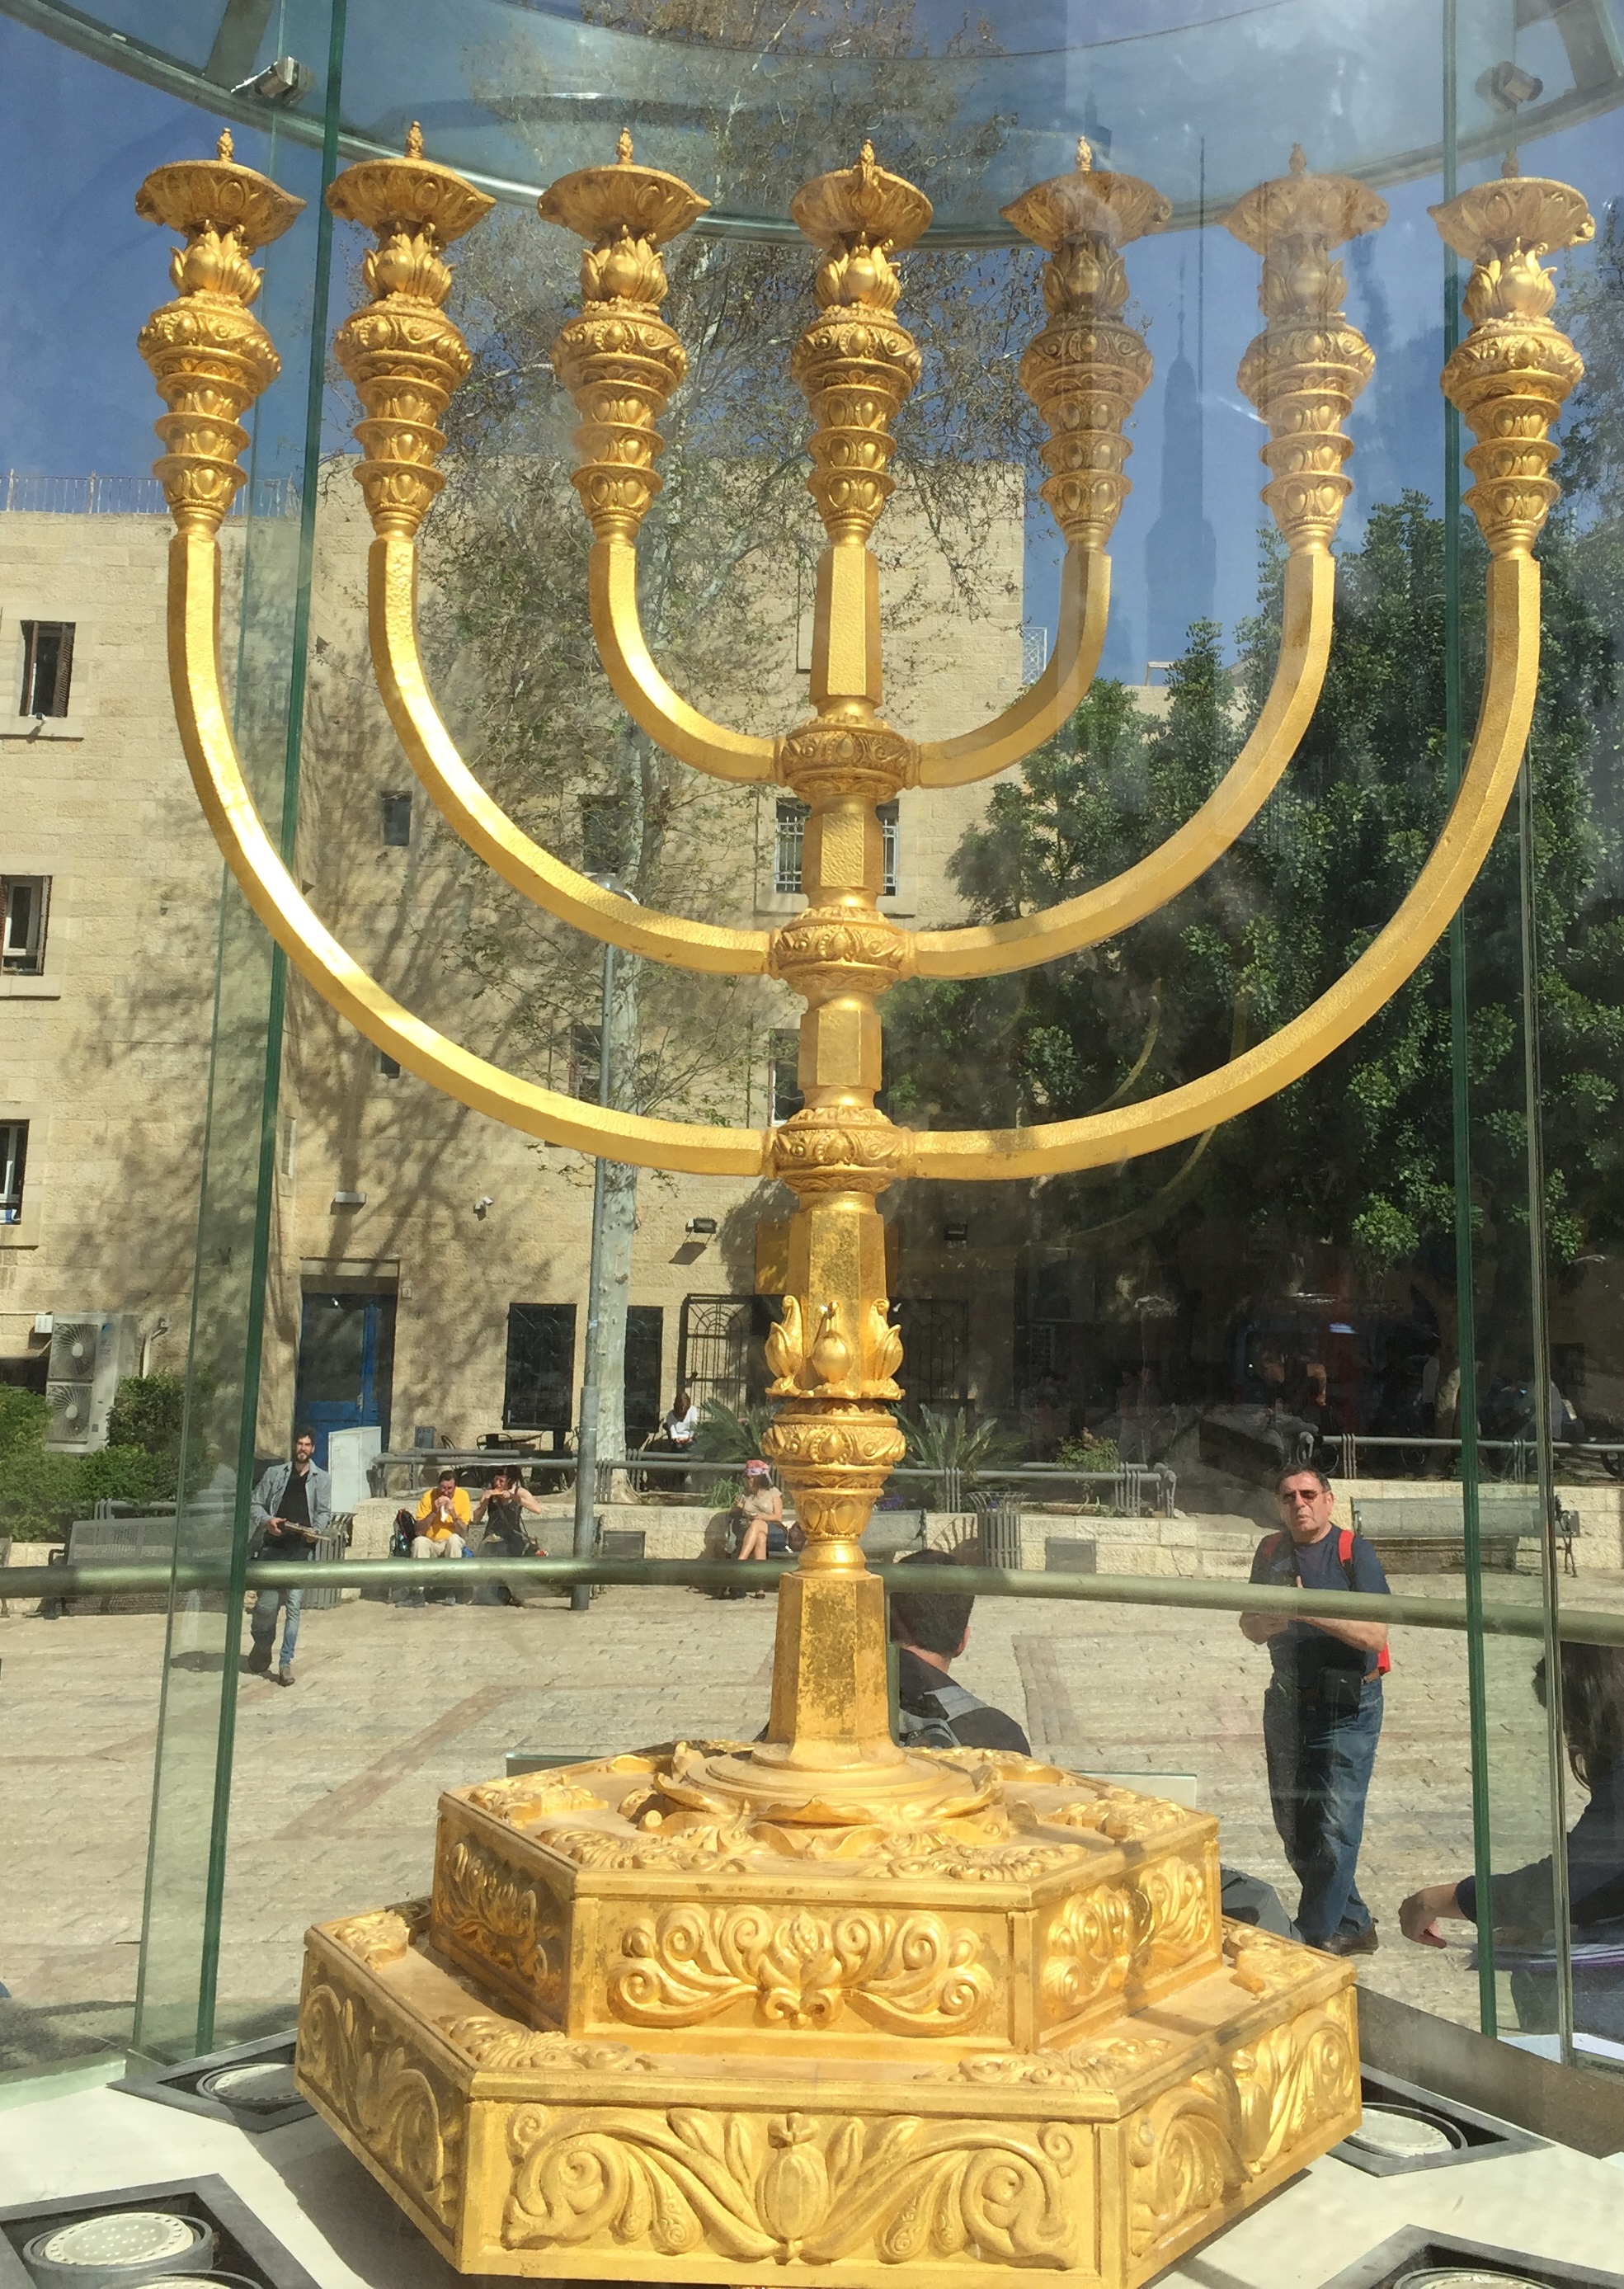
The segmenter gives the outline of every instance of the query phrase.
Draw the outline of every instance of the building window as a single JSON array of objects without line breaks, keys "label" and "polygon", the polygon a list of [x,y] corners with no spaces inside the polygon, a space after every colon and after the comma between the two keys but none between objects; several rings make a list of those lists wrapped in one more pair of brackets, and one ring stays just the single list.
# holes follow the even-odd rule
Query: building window
[{"label": "building window", "polygon": [[380,796],[382,841],[386,847],[407,848],[410,841],[412,800],[410,793],[386,793]]},{"label": "building window", "polygon": [[21,623],[25,653],[20,714],[32,717],[65,717],[68,712],[75,626],[72,623],[25,620]]},{"label": "building window", "polygon": [[917,1297],[898,1299],[894,1305],[896,1324],[904,1342],[904,1364],[898,1374],[910,1409],[924,1405],[962,1406],[968,1402],[969,1304],[968,1300]]},{"label": "building window", "polygon": [[[796,800],[780,800],[776,808],[774,889],[781,894],[803,892],[804,841],[808,807]],[[898,806],[894,802],[880,808],[882,841],[882,881],[880,896],[896,897],[898,893],[898,864],[899,835]]]},{"label": "building window", "polygon": [[400,1077],[402,1069],[399,1062],[386,1053],[379,1051],[378,1067],[379,1074],[382,1078],[393,1080]]},{"label": "building window", "polygon": [[50,877],[0,876],[0,971],[6,975],[36,976],[43,973],[50,885]]},{"label": "building window", "polygon": [[775,1125],[783,1122],[802,1109],[804,1098],[798,1083],[799,1034],[793,1030],[775,1031],[769,1038],[768,1089],[771,1121]]},{"label": "building window", "polygon": [[23,1121],[0,1122],[0,1224],[14,1224],[20,1221],[29,1124]]},{"label": "building window", "polygon": [[513,1304],[509,1307],[503,1416],[503,1428],[552,1432],[556,1445],[574,1420],[572,1398],[577,1307],[572,1304]]},{"label": "building window", "polygon": [[802,877],[805,822],[808,814],[807,805],[791,798],[777,802],[775,858],[775,890],[780,893],[801,893]]}]

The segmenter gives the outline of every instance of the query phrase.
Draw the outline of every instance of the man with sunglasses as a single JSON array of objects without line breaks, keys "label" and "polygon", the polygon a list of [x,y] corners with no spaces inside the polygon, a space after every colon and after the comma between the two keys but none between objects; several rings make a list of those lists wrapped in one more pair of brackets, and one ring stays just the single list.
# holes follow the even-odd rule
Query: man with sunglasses
[{"label": "man with sunglasses", "polygon": [[[1375,1924],[1355,1881],[1366,1799],[1382,1719],[1382,1678],[1389,1667],[1387,1624],[1325,1615],[1301,1620],[1277,1614],[1243,1614],[1238,1626],[1252,1643],[1268,1646],[1274,1668],[1262,1713],[1272,1815],[1283,1848],[1302,1887],[1296,1920],[1300,1936],[1310,1945],[1338,1957],[1374,1953],[1378,1943]],[[1254,1555],[1250,1579],[1258,1584],[1385,1595],[1389,1588],[1380,1561],[1368,1542],[1333,1523],[1333,1491],[1323,1471],[1310,1465],[1287,1469],[1276,1483],[1282,1530],[1265,1538]]]}]

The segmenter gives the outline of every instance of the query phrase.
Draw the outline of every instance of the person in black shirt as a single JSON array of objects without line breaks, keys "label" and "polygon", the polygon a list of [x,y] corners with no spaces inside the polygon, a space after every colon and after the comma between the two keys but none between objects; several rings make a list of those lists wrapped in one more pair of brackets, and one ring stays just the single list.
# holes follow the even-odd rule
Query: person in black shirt
[{"label": "person in black shirt", "polygon": [[[1323,1617],[1301,1621],[1273,1614],[1242,1614],[1239,1627],[1250,1642],[1268,1645],[1274,1671],[1264,1701],[1263,1728],[1272,1812],[1284,1852],[1302,1888],[1295,1922],[1309,1945],[1339,1956],[1374,1953],[1378,1942],[1375,1925],[1355,1882],[1365,1803],[1382,1718],[1381,1677],[1389,1666],[1386,1623]],[[1250,1573],[1253,1583],[1384,1595],[1389,1588],[1379,1559],[1367,1542],[1333,1523],[1333,1495],[1325,1473],[1312,1466],[1288,1470],[1278,1480],[1277,1497],[1284,1527],[1260,1544]]]},{"label": "person in black shirt", "polygon": [[[904,1745],[962,1746],[1031,1754],[1029,1739],[1015,1720],[953,1682],[948,1673],[952,1661],[966,1651],[974,1595],[921,1584],[919,1588],[894,1589],[888,1599],[890,1637],[896,1649],[899,1735]],[[946,1552],[925,1549],[896,1560],[892,1570],[951,1567],[953,1562]]]},{"label": "person in black shirt", "polygon": [[[1574,2022],[1578,2030],[1614,2041],[1624,2040],[1624,1647],[1566,1641],[1561,1645],[1562,1725],[1570,1767],[1589,1800],[1565,1840]],[[1496,1966],[1510,1971],[1512,1997],[1524,2030],[1550,2030],[1557,2025],[1554,1862],[1548,1855],[1512,1872],[1492,1876],[1488,1907],[1497,1938]],[[1447,1943],[1437,1926],[1440,1916],[1481,1923],[1478,1887],[1473,1875],[1457,1881],[1422,1887],[1402,1902],[1399,1921],[1407,1940],[1440,1949]],[[1533,1690],[1541,1705],[1547,1701],[1546,1663],[1542,1656],[1533,1670]]]},{"label": "person in black shirt", "polygon": [[[330,1474],[314,1465],[314,1439],[307,1429],[296,1434],[292,1460],[271,1465],[254,1487],[251,1514],[254,1543],[259,1556],[281,1561],[307,1560],[331,1524]],[[251,1649],[247,1665],[252,1673],[269,1675],[279,1609],[283,1615],[278,1682],[290,1687],[295,1682],[292,1667],[303,1597],[302,1587],[259,1590],[251,1618]]]},{"label": "person in black shirt", "polygon": [[[479,1555],[483,1558],[546,1556],[546,1552],[531,1535],[525,1524],[526,1514],[541,1515],[545,1506],[523,1487],[519,1471],[510,1466],[497,1470],[492,1486],[474,1509],[473,1523],[485,1527]],[[512,1583],[501,1583],[488,1593],[482,1592],[476,1602],[506,1602],[522,1607],[527,1601],[526,1591]]]}]

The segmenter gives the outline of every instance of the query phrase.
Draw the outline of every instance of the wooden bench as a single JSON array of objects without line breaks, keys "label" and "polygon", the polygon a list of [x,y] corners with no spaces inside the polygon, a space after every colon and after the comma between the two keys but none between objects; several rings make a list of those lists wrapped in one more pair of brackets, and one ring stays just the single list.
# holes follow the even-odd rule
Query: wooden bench
[{"label": "wooden bench", "polygon": [[[1389,1573],[1464,1571],[1464,1504],[1461,1494],[1409,1495],[1356,1497],[1352,1503],[1352,1526],[1373,1544]],[[1540,1493],[1536,1487],[1487,1486],[1478,1488],[1481,1559],[1485,1570],[1516,1571],[1518,1543],[1542,1540]],[[1565,1571],[1576,1573],[1573,1543],[1582,1530],[1577,1511],[1558,1507],[1556,1532],[1563,1546]]]}]

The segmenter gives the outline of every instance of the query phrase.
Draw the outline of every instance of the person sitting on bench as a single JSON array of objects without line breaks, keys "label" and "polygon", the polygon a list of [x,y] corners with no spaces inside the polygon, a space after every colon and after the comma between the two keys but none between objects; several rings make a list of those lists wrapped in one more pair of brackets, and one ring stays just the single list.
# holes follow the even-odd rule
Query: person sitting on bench
[{"label": "person sitting on bench", "polygon": [[418,1529],[411,1544],[411,1554],[416,1559],[459,1559],[466,1554],[466,1531],[471,1525],[471,1506],[467,1493],[458,1486],[455,1472],[449,1470],[442,1472],[435,1487],[424,1491],[417,1508],[415,1522]]}]

